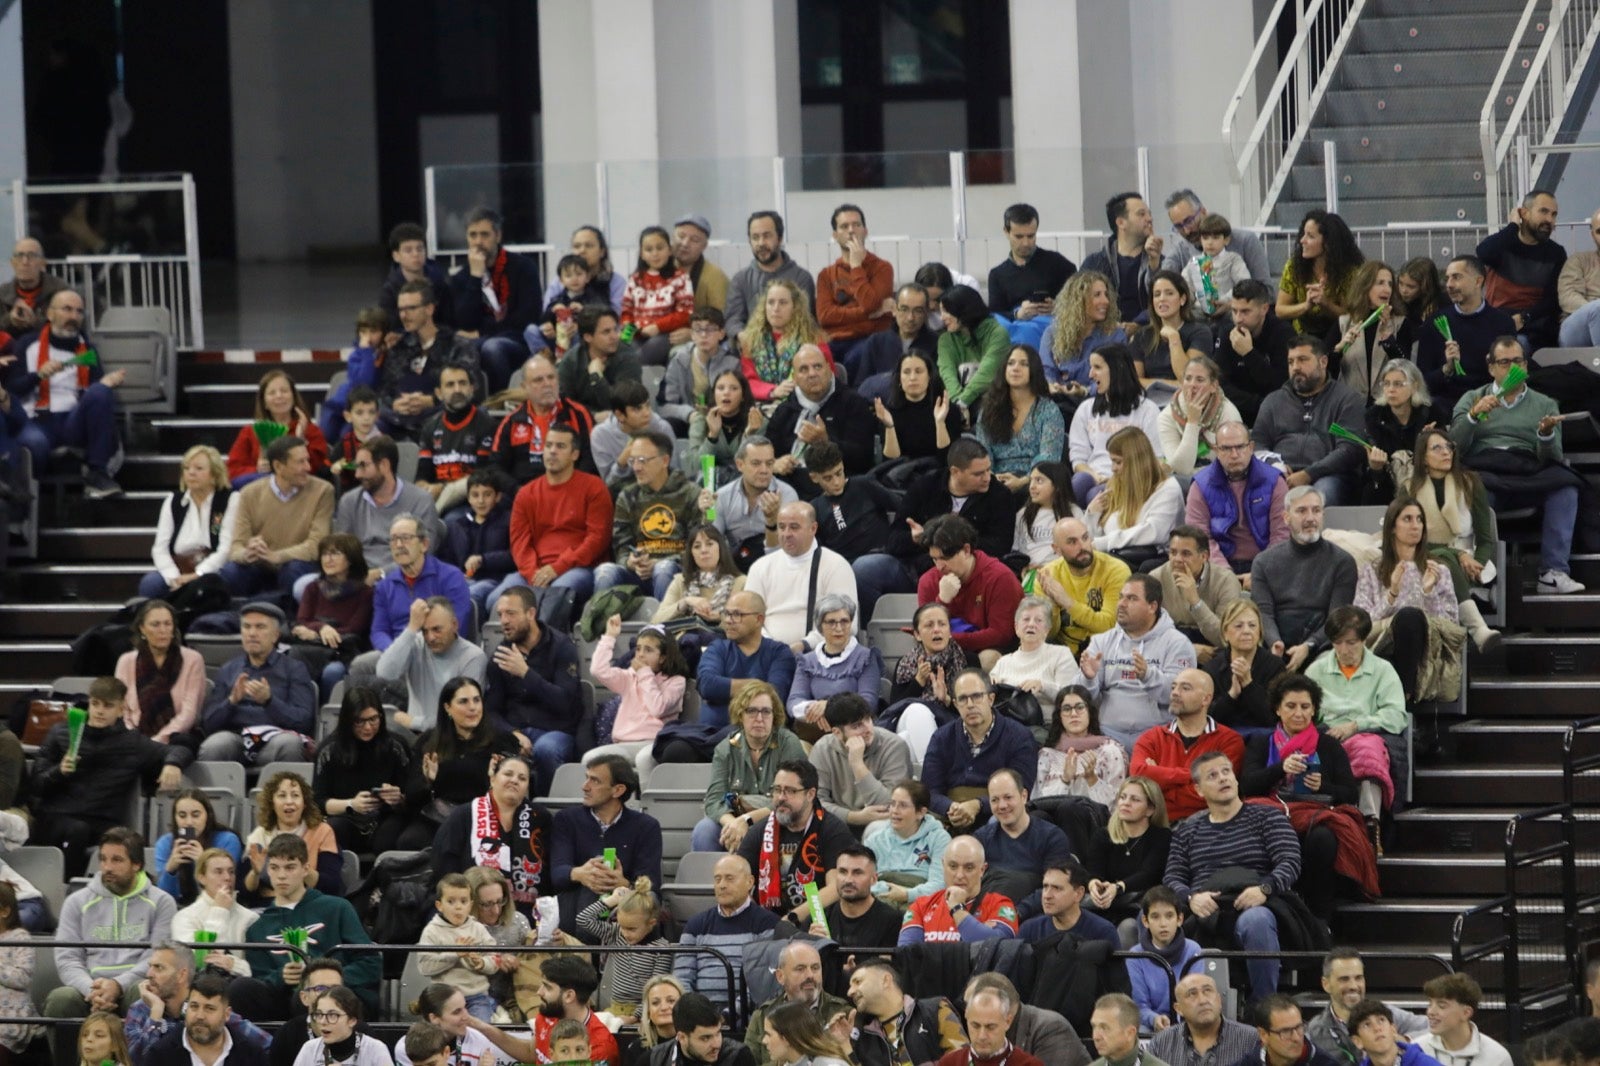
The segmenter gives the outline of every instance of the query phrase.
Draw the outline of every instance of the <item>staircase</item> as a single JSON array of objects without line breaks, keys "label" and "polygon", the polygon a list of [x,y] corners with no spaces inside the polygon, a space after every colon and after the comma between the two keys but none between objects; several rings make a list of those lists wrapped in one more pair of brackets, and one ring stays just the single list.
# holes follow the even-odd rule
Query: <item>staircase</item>
[{"label": "staircase", "polygon": [[[1383,226],[1392,221],[1485,221],[1485,192],[1479,130],[1480,112],[1520,18],[1523,5],[1515,0],[1367,0],[1273,212],[1274,223],[1293,230],[1308,209],[1325,206],[1324,141],[1336,148],[1338,212],[1351,226]],[[1532,61],[1540,40],[1531,25],[1513,67]],[[1511,109],[1502,97],[1495,112],[1502,122]]]}]

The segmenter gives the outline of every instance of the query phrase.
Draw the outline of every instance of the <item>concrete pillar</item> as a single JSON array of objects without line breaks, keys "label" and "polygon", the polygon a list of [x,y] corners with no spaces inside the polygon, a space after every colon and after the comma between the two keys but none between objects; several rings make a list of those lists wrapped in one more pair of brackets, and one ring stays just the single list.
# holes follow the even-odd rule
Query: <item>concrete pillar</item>
[{"label": "concrete pillar", "polygon": [[0,247],[9,251],[18,235],[14,231],[14,205],[10,194],[13,181],[27,175],[24,87],[24,67],[22,53],[22,3],[14,3],[9,7],[0,23],[0,191]]}]

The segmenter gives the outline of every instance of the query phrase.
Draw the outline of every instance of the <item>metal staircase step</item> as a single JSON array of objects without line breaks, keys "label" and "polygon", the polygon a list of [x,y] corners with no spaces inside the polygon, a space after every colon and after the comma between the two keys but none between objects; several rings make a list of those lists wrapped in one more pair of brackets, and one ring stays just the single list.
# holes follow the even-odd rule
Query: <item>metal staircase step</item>
[{"label": "metal staircase step", "polygon": [[1414,803],[1435,805],[1504,804],[1511,810],[1526,809],[1530,806],[1557,803],[1562,801],[1562,773],[1560,765],[1522,766],[1481,764],[1465,766],[1442,766],[1420,767],[1414,773]]},{"label": "metal staircase step", "polygon": [[[248,420],[252,417],[259,384],[247,382],[209,384],[190,384],[183,389],[186,410],[196,415],[211,418],[234,417]],[[289,369],[295,378],[297,388],[309,411],[325,399],[328,389],[327,381],[306,381],[301,379],[297,365]]]},{"label": "metal staircase step", "polygon": [[[1481,86],[1486,91],[1504,55],[1504,47],[1489,48],[1464,48],[1452,51],[1420,52],[1409,50],[1346,54],[1341,61],[1336,76],[1337,87],[1344,89],[1357,89],[1382,86],[1388,89],[1437,89],[1447,86]],[[1531,58],[1534,50],[1528,49],[1524,58]]]},{"label": "metal staircase step", "polygon": [[[1438,92],[1418,92],[1408,87],[1384,85],[1380,87],[1368,87],[1335,89],[1326,94],[1317,123],[1333,126],[1365,125],[1374,127],[1437,122],[1463,122],[1475,120],[1482,109],[1484,93],[1460,89]],[[1487,90],[1488,82],[1483,81],[1483,89]]]},{"label": "metal staircase step", "polygon": [[219,384],[248,384],[253,390],[267,370],[280,366],[291,374],[299,388],[305,389],[311,382],[327,382],[334,374],[347,370],[344,361],[325,360],[283,363],[202,361],[193,353],[181,353],[178,367],[180,384],[185,388],[194,385]]},{"label": "metal staircase step", "polygon": [[57,638],[73,638],[100,622],[122,607],[122,601],[76,601],[59,603],[0,604],[0,639],[8,638],[30,640]]},{"label": "metal staircase step", "polygon": [[1487,41],[1509,41],[1519,21],[1520,11],[1507,2],[1496,9],[1438,14],[1428,11],[1409,14],[1361,18],[1352,37],[1352,46],[1357,52],[1422,51],[1456,50],[1478,46]]},{"label": "metal staircase step", "polygon": [[45,682],[71,673],[72,655],[70,643],[63,641],[0,641],[0,680]]},{"label": "metal staircase step", "polygon": [[[1397,218],[1421,222],[1480,221],[1485,211],[1484,198],[1480,197],[1386,197],[1367,200],[1341,197],[1338,214],[1352,227],[1384,227]],[[1319,196],[1314,200],[1281,200],[1273,214],[1278,225],[1293,228],[1309,209],[1325,207],[1323,199]]]},{"label": "metal staircase step", "polygon": [[1379,126],[1364,123],[1349,127],[1330,124],[1314,126],[1298,161],[1322,162],[1321,145],[1326,140],[1335,141],[1340,166],[1361,162],[1413,162],[1438,159],[1453,160],[1480,158],[1477,122],[1414,123]]},{"label": "metal staircase step", "polygon": [[204,418],[168,417],[152,419],[151,425],[157,436],[158,446],[164,451],[182,451],[195,444],[210,444],[226,454],[232,446],[241,429],[251,422],[247,413],[238,417],[208,417]]},{"label": "metal staircase step", "polygon": [[[1439,160],[1407,163],[1371,162],[1339,166],[1339,194],[1342,206],[1344,201],[1402,196],[1445,196],[1482,199],[1484,193],[1481,160]],[[1301,164],[1293,167],[1285,196],[1294,200],[1316,200],[1325,193],[1325,169],[1318,164]]]},{"label": "metal staircase step", "polygon": [[1576,719],[1595,713],[1596,700],[1600,693],[1600,677],[1590,674],[1570,674],[1557,676],[1518,677],[1496,676],[1473,676],[1470,682],[1469,705],[1475,718],[1530,719],[1547,720],[1554,716]]},{"label": "metal staircase step", "polygon": [[1528,764],[1546,764],[1559,761],[1563,754],[1563,743],[1571,722],[1563,721],[1533,721],[1515,719],[1511,720],[1472,720],[1455,722],[1449,726],[1455,760],[1461,762],[1495,761]]},{"label": "metal staircase step", "polygon": [[147,559],[143,564],[132,563],[118,564],[39,563],[9,568],[6,582],[13,594],[33,602],[90,599],[106,600],[115,599],[124,600],[137,594],[139,579],[152,567]]},{"label": "metal staircase step", "polygon": [[152,526],[72,527],[48,529],[40,537],[40,559],[59,561],[92,559],[129,562],[144,560],[147,566],[156,529]]}]

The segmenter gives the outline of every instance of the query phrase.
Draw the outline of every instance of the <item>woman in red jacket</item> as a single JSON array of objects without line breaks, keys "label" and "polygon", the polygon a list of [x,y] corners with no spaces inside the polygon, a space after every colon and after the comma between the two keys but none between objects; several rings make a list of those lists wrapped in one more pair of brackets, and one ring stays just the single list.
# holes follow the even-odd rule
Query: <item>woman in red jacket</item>
[{"label": "woman in red jacket", "polygon": [[[270,468],[265,456],[266,446],[279,435],[294,435],[306,441],[313,474],[319,474],[327,469],[329,452],[326,439],[318,426],[310,417],[292,378],[283,369],[274,369],[264,375],[258,388],[253,423],[242,427],[229,452],[227,466],[229,478],[234,489],[239,489],[269,472]],[[263,441],[261,425],[270,423],[285,427],[283,432],[267,431],[267,439]]]}]

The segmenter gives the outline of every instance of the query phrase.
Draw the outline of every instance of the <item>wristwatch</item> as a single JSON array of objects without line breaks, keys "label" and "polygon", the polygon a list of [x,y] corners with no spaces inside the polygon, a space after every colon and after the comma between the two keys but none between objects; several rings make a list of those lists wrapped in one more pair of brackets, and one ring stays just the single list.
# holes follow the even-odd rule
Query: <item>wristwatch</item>
[{"label": "wristwatch", "polygon": [[1258,886],[1263,895],[1270,898],[1273,893],[1273,884],[1269,881],[1264,881]]}]

